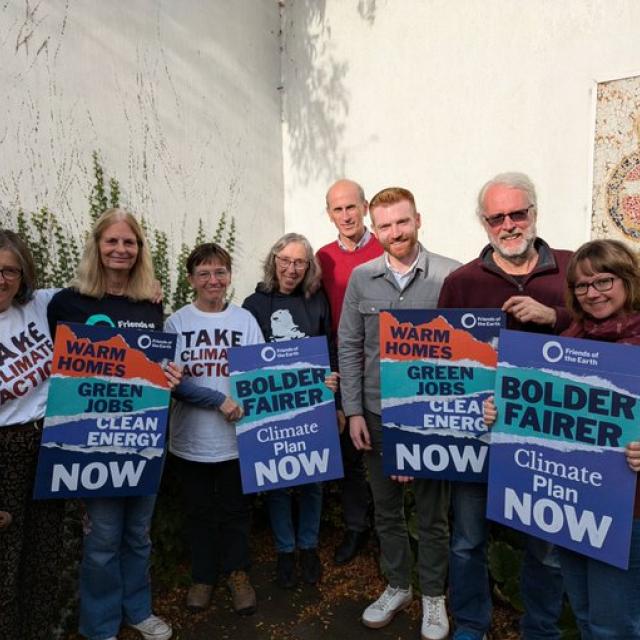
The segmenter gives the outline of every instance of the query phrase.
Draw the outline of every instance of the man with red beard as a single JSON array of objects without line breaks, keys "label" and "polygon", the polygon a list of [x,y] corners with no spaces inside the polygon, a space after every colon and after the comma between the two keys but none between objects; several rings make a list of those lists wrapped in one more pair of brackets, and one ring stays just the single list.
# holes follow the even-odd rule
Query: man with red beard
[{"label": "man with red beard", "polygon": [[[571,321],[564,302],[566,271],[571,252],[551,249],[536,233],[537,199],[534,185],[526,175],[516,172],[499,174],[485,184],[479,192],[477,214],[489,240],[479,257],[450,274],[442,286],[438,306],[449,308],[501,308],[506,312],[508,329],[555,334],[565,329]],[[487,565],[486,485],[481,483],[453,482],[451,488],[453,523],[449,565],[450,607],[455,626],[454,640],[479,640],[484,638],[491,625],[492,607]],[[526,610],[521,622],[522,640],[559,640],[560,632],[557,623],[562,607],[563,586],[558,561],[550,543],[526,535],[521,580],[522,601]]]},{"label": "man with red beard", "polygon": [[[413,478],[402,476],[387,477],[383,472],[380,385],[379,311],[383,309],[414,309],[435,308],[442,282],[460,263],[428,251],[417,241],[421,220],[411,191],[394,187],[382,190],[371,200],[370,207],[373,229],[384,250],[383,255],[355,268],[349,280],[340,321],[338,342],[343,409],[349,420],[351,438],[356,449],[363,451],[374,501],[376,530],[380,543],[382,569],[389,584],[381,596],[363,611],[362,622],[370,628],[379,628],[388,624],[396,613],[412,602],[411,574],[412,558],[404,512],[404,485]],[[447,572],[449,484],[443,480],[415,479],[413,486],[418,516],[418,570],[423,612],[421,634],[422,640],[442,640],[448,636],[449,625],[446,613],[444,592]]]}]

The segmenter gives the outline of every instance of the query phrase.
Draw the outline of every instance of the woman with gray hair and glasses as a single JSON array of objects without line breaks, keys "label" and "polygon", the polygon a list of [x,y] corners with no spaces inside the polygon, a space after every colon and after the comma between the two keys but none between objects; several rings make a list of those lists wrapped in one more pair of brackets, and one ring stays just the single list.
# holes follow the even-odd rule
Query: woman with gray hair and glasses
[{"label": "woman with gray hair and glasses", "polygon": [[[244,300],[243,306],[254,315],[267,342],[318,336],[327,336],[328,344],[332,347],[330,308],[326,297],[320,286],[320,270],[309,242],[304,236],[292,232],[281,237],[271,248],[263,265],[263,278],[258,284],[254,293]],[[292,588],[297,584],[295,556],[296,546],[300,551],[301,574],[304,581],[309,584],[316,584],[321,576],[321,566],[317,551],[322,501],[322,488],[320,483],[311,483],[295,487],[299,500],[297,536],[292,517],[292,493],[286,489],[276,489],[267,493],[267,502],[277,553],[277,584],[283,588]],[[331,374],[325,381],[332,391],[337,391],[337,374]],[[332,371],[338,368],[333,348],[330,352]]]}]

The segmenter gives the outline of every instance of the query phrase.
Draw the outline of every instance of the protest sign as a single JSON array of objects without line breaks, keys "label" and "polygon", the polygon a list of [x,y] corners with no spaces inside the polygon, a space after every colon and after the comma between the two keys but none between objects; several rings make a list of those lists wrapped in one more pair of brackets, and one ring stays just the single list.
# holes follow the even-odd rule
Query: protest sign
[{"label": "protest sign", "polygon": [[499,363],[496,380],[496,401],[498,420],[492,431],[488,495],[488,517],[511,527],[621,568],[627,568],[636,477],[626,464],[624,448],[627,443],[638,439],[640,428],[640,375],[637,364],[640,349],[632,346],[508,331],[500,334]]},{"label": "protest sign", "polygon": [[243,407],[244,417],[236,425],[243,489],[245,493],[250,493],[339,478],[343,475],[340,447],[333,394],[324,383],[325,376],[330,372],[326,338],[315,337],[233,348],[229,349],[230,379],[233,398]]},{"label": "protest sign", "polygon": [[54,349],[51,379],[34,492],[34,498],[97,497],[151,495],[157,492],[162,466],[170,393],[162,365],[174,358],[175,336],[158,332],[76,324],[58,324]]},{"label": "protest sign", "polygon": [[383,464],[385,473],[477,482],[487,481],[487,429],[483,422],[482,401],[493,393],[498,333],[505,319],[498,309],[441,309],[436,310],[393,310],[380,312],[380,354],[383,437]]}]

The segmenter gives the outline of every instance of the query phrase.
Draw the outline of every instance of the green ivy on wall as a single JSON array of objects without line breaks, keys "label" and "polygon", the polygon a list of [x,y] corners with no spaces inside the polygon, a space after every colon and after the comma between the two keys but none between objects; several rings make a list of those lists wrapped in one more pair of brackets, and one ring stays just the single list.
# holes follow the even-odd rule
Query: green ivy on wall
[{"label": "green ivy on wall", "polygon": [[[85,237],[90,227],[105,209],[123,206],[120,182],[114,177],[107,177],[98,153],[94,151],[92,155],[92,169],[93,183],[90,190],[88,218],[79,231],[68,224],[64,224],[56,214],[46,206],[35,212],[15,211],[6,211],[0,214],[0,226],[16,231],[27,243],[34,257],[38,279],[38,286],[43,288],[67,286],[75,274]],[[170,264],[170,243],[167,233],[158,229],[142,213],[140,221],[148,241],[156,276],[161,285],[167,310],[180,308],[192,300],[192,292],[186,277],[185,266],[188,255],[197,244],[208,241],[217,242],[227,249],[232,256],[236,245],[236,231],[235,218],[222,211],[212,236],[206,233],[202,219],[198,220],[197,232],[193,243],[182,242],[175,265]]]}]

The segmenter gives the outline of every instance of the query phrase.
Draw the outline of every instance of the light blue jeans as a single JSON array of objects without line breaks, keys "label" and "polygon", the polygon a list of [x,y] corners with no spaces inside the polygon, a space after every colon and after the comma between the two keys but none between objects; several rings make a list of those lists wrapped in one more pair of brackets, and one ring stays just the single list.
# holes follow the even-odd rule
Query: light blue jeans
[{"label": "light blue jeans", "polygon": [[151,547],[149,532],[156,496],[86,499],[86,517],[82,559],[80,573],[80,633],[91,640],[102,640],[116,635],[123,621],[136,624],[150,616],[152,612],[149,570]]},{"label": "light blue jeans", "polygon": [[559,548],[560,561],[568,596],[583,640],[609,640],[636,639],[640,638],[640,519],[636,519],[633,524],[629,567],[626,571],[574,552]]},{"label": "light blue jeans", "polygon": [[[453,522],[449,569],[450,581],[450,606],[456,629],[454,637],[463,631],[479,639],[488,631],[491,623],[492,605],[488,579],[487,552],[488,524],[486,518],[487,489],[485,484],[477,483],[451,482]],[[521,620],[521,631],[523,640],[559,640],[561,635],[557,622],[562,611],[563,593],[563,583],[556,551],[552,544],[525,534],[525,552],[522,566],[520,585],[525,612]]]},{"label": "light blue jeans", "polygon": [[[288,489],[278,489],[268,492],[267,497],[270,520],[277,553],[289,553],[294,551],[296,546],[301,549],[317,549],[322,505],[322,485],[318,483],[311,483],[296,487],[292,490]],[[299,494],[297,544],[292,514],[292,503],[295,493]]]}]

